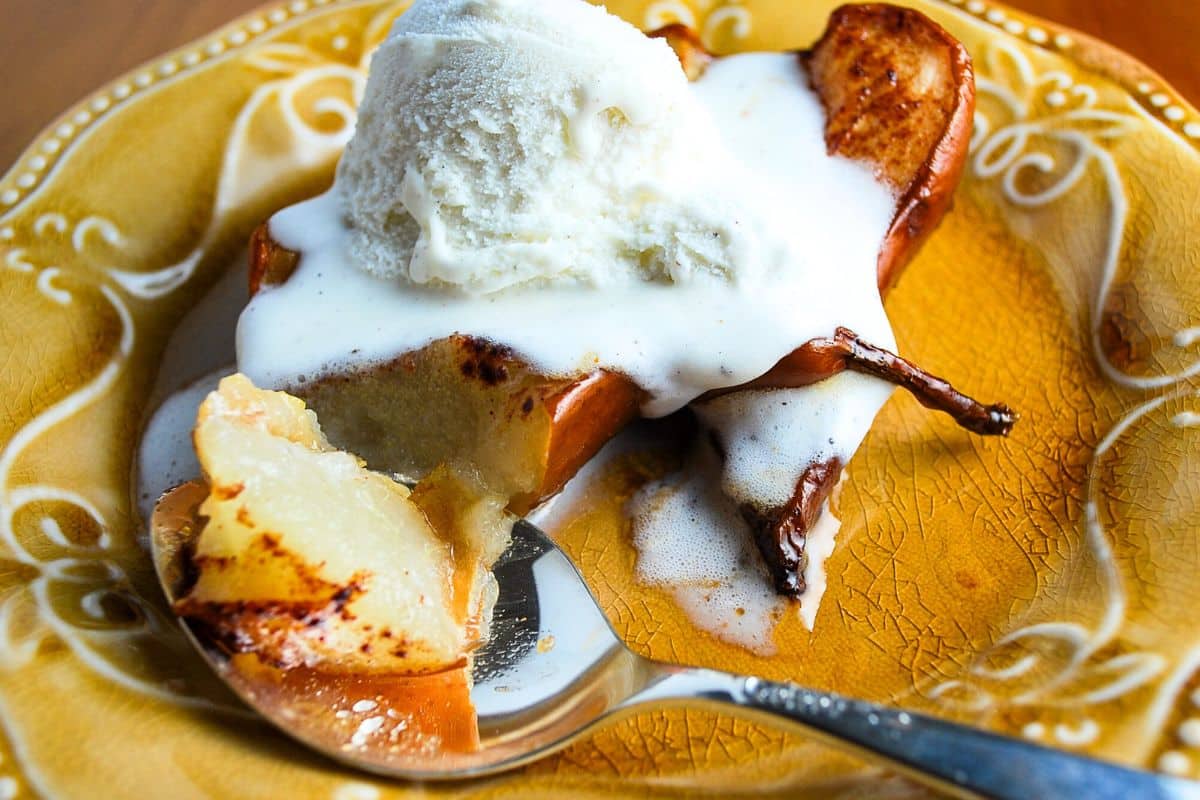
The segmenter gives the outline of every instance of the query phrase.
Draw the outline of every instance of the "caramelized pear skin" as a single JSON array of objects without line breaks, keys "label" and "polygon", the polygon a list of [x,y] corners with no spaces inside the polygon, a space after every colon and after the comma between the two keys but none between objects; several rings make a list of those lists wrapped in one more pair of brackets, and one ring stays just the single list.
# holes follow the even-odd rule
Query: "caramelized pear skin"
[{"label": "caramelized pear skin", "polygon": [[[334,444],[356,451],[374,468],[418,477],[438,463],[472,461],[490,487],[512,497],[510,509],[521,514],[553,494],[608,441],[638,416],[645,393],[625,375],[603,369],[569,380],[540,376],[504,347],[458,335],[394,361],[290,388],[318,412]],[[828,152],[864,163],[896,192],[896,213],[878,253],[878,289],[885,294],[948,209],[967,157],[975,99],[974,73],[966,50],[942,28],[918,12],[884,4],[842,6],[833,13],[827,29],[810,50],[797,53],[826,112],[825,138]],[[914,365],[841,330],[795,349],[758,380],[720,392],[767,388],[793,388],[821,381],[845,369],[867,372],[911,390],[928,407],[949,412],[965,427],[978,433],[1006,435],[1017,415],[1003,405],[984,406]],[[842,465],[809,465],[786,507],[743,507],[779,592],[796,597],[803,592],[804,540],[833,487]],[[254,235],[251,250],[251,292],[286,280],[299,262],[299,255],[280,246],[264,223]],[[648,34],[669,42],[690,80],[696,80],[717,56],[707,51],[694,31],[677,23]],[[420,406],[452,410],[461,422],[448,424],[459,433],[439,438],[438,427],[409,438],[403,420],[422,419],[410,412]],[[489,382],[465,365],[480,351],[490,352]],[[351,382],[366,390],[343,391]]]},{"label": "caramelized pear skin", "polygon": [[651,38],[665,39],[679,59],[684,72],[690,81],[698,80],[715,57],[703,44],[697,32],[685,24],[675,23],[655,30],[647,34]]},{"label": "caramelized pear skin", "polygon": [[880,290],[889,288],[947,212],[967,159],[975,105],[975,84],[972,62],[963,45],[937,24],[916,10],[883,4],[845,5],[833,11],[826,31],[810,50],[800,54],[826,113],[825,139],[829,152],[871,165],[877,176],[897,190],[897,211],[877,257]]}]

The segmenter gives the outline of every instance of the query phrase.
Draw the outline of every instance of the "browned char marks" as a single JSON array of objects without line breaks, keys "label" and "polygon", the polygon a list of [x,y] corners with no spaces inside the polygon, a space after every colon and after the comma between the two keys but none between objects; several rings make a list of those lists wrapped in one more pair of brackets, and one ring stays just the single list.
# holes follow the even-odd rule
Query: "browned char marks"
[{"label": "browned char marks", "polygon": [[462,352],[462,359],[460,363],[460,370],[465,377],[478,379],[488,386],[496,386],[508,379],[515,357],[511,348],[474,337],[462,336],[456,337],[458,346]]}]

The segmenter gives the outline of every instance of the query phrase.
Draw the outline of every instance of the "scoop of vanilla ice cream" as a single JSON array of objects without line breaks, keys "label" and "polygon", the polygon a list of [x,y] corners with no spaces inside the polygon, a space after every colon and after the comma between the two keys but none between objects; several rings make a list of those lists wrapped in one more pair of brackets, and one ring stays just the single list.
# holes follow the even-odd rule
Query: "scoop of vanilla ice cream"
[{"label": "scoop of vanilla ice cream", "polygon": [[374,56],[356,130],[337,175],[356,262],[375,275],[483,294],[522,284],[575,283],[602,285],[624,280],[668,282],[734,279],[733,265],[764,263],[765,238],[752,230],[757,214],[745,214],[724,183],[720,192],[705,185],[702,175],[721,174],[724,155],[714,123],[691,93],[676,56],[664,41],[650,39],[627,23],[581,0],[416,0]]}]

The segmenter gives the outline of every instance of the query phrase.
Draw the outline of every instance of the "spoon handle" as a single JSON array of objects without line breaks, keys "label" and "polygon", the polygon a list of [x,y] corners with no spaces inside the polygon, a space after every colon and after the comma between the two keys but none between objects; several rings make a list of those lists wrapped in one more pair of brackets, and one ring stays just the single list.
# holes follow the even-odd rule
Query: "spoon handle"
[{"label": "spoon handle", "polygon": [[1017,800],[1063,798],[1074,800],[1156,800],[1200,800],[1200,783],[1123,767],[923,715],[757,678],[741,678],[706,670],[667,668],[667,677],[638,697],[637,701],[693,698],[732,704],[748,711],[788,720],[822,741],[890,762],[890,766],[913,779],[958,796]]}]

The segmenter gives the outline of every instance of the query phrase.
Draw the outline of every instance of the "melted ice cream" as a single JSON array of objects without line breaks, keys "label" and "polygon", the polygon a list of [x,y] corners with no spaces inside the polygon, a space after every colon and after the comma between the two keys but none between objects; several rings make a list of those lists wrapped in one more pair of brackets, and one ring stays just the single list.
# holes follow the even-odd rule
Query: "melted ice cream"
[{"label": "melted ice cream", "polygon": [[650,394],[643,412],[654,417],[677,410],[708,390],[736,385],[761,376],[793,348],[844,325],[887,348],[893,340],[876,287],[875,260],[894,211],[892,194],[861,165],[825,155],[823,111],[794,55],[750,54],[720,59],[693,88],[720,130],[724,144],[740,165],[724,179],[750,185],[780,227],[786,226],[788,259],[770,279],[676,284],[637,280],[600,288],[575,284],[523,287],[480,296],[379,278],[354,266],[350,250],[352,235],[342,218],[336,191],[280,212],[271,221],[271,234],[283,245],[304,255],[289,281],[255,296],[238,322],[238,367],[260,386],[289,387],[309,379],[389,359],[458,332],[504,343],[545,375],[568,376],[605,368],[627,374]]}]

